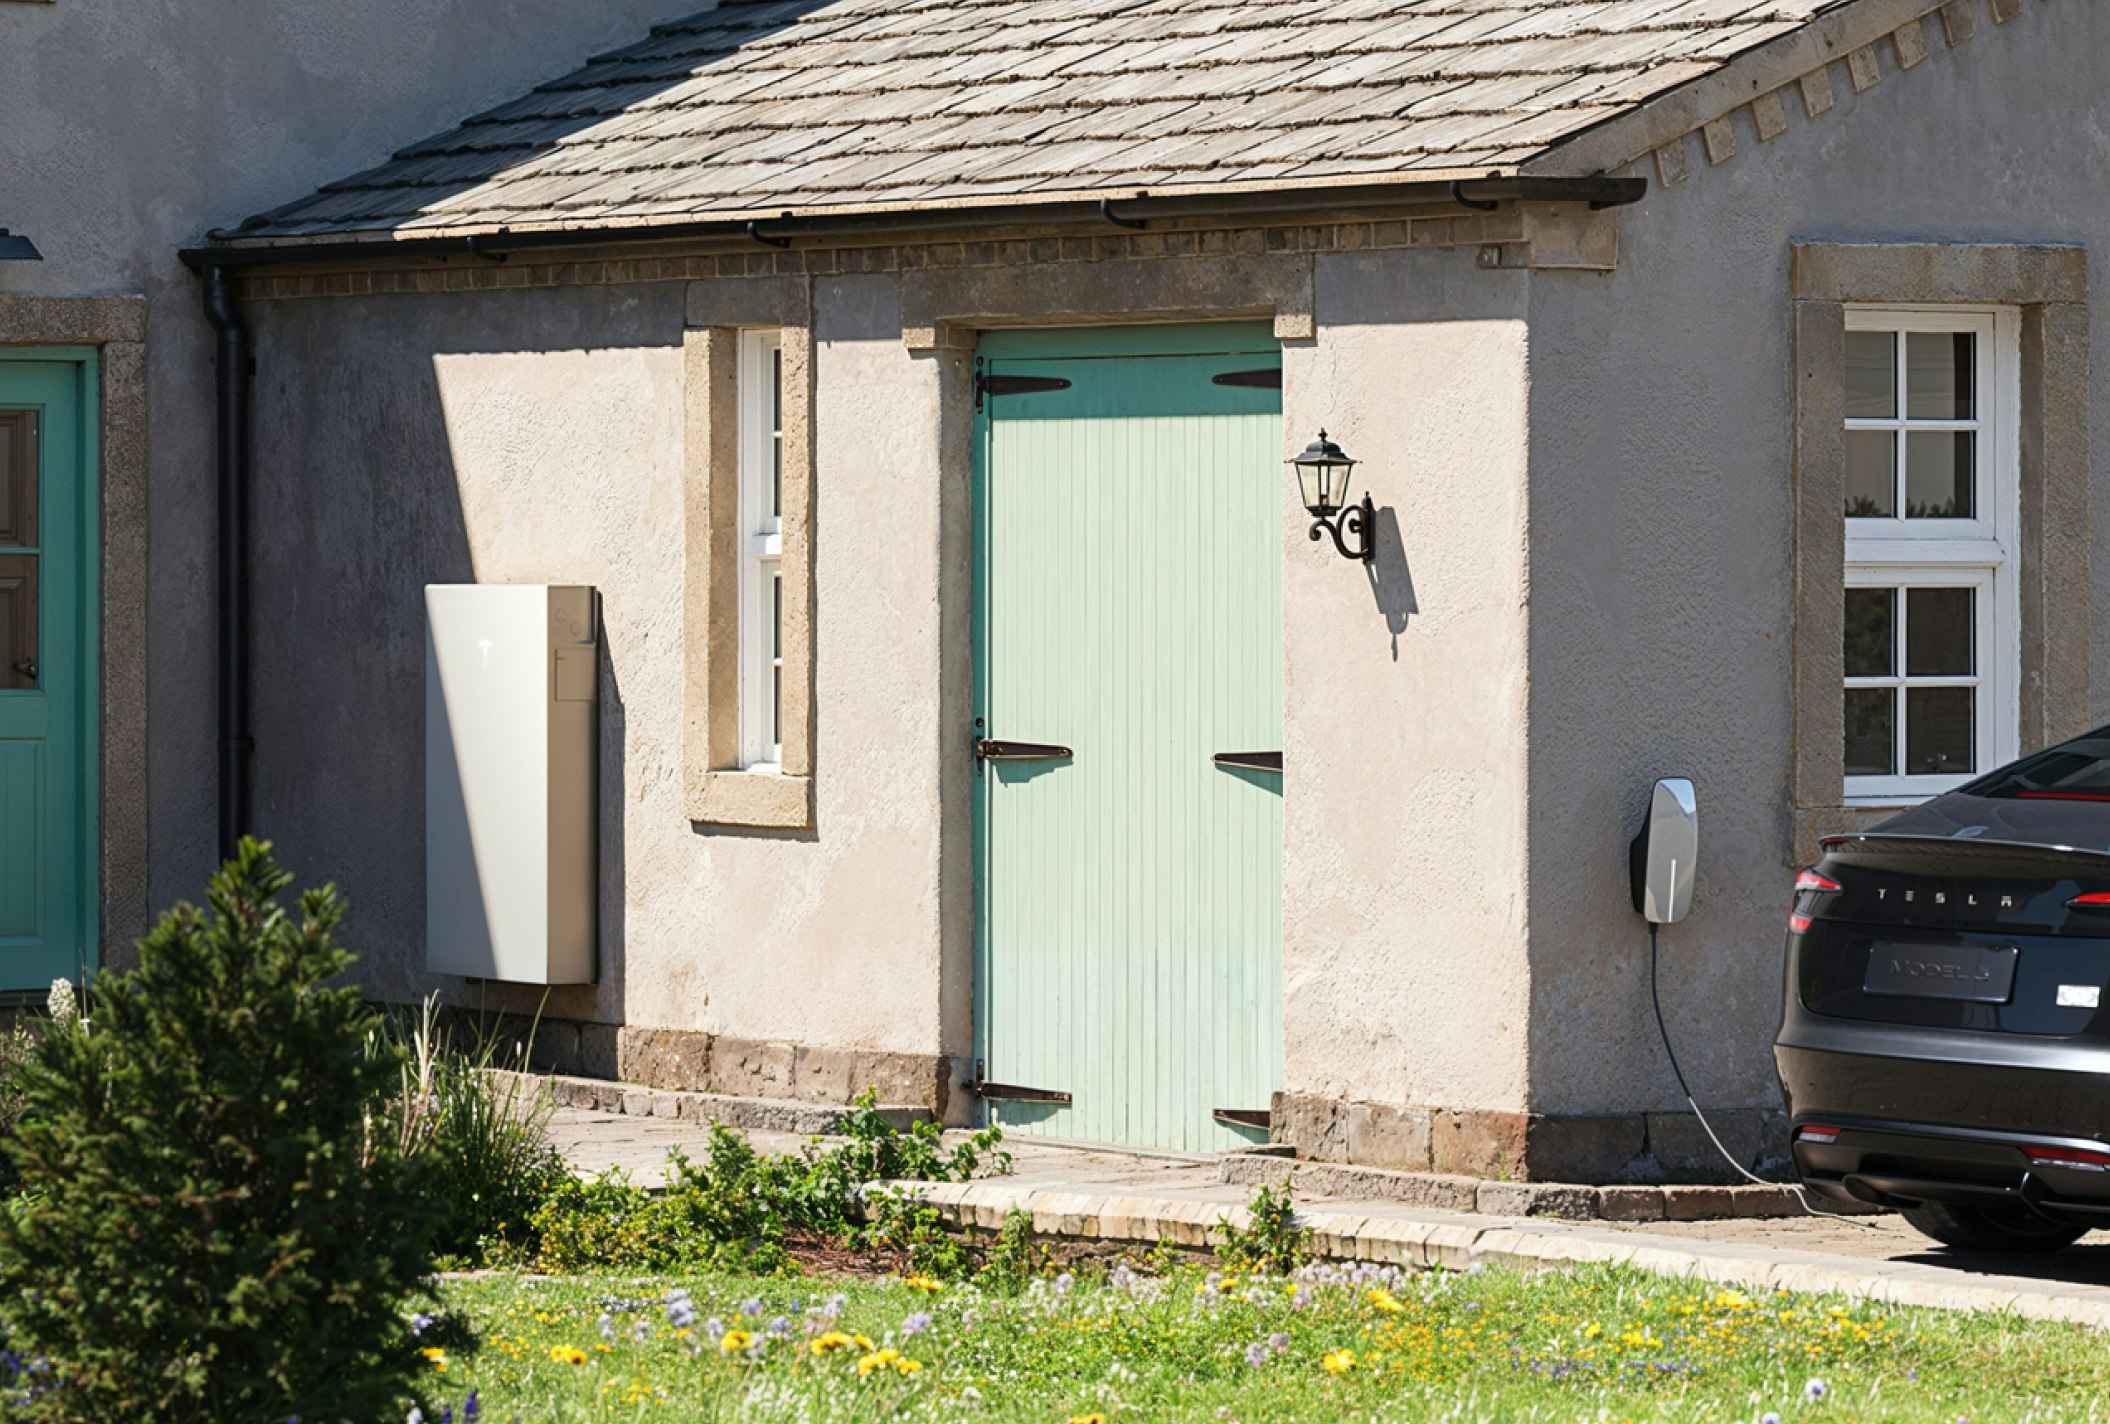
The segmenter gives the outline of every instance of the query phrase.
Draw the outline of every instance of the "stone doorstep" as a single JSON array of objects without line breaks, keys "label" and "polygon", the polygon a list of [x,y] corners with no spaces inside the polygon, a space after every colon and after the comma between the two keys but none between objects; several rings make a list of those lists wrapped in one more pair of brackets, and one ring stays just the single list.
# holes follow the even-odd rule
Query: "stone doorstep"
[{"label": "stone doorstep", "polygon": [[[1276,1155],[1233,1153],[1223,1157],[1218,1175],[1226,1185],[1278,1186],[1293,1179],[1300,1196],[1398,1202],[1445,1210],[1509,1217],[1618,1221],[1679,1221],[1800,1216],[1804,1210],[1799,1193],[1785,1186],[1629,1185],[1600,1186],[1496,1181],[1473,1177],[1292,1160]],[[1825,1211],[1842,1215],[1881,1214],[1875,1207],[1846,1207],[1826,1202]]]},{"label": "stone doorstep", "polygon": [[[1970,1311],[1998,1311],[2110,1330],[2110,1304],[2100,1292],[2082,1293],[2056,1282],[2008,1281],[1981,1285],[1931,1268],[1902,1270],[1893,1262],[1787,1260],[1779,1253],[1747,1247],[1694,1247],[1560,1226],[1532,1232],[1524,1222],[1461,1224],[1358,1216],[1352,1213],[1304,1210],[1296,1217],[1310,1232],[1309,1249],[1318,1258],[1397,1265],[1407,1269],[1504,1267],[1535,1272],[1589,1263],[1625,1264],[1654,1273],[1753,1290],[1845,1295],[1903,1306]],[[1036,1236],[1203,1251],[1221,1243],[1224,1225],[1245,1228],[1252,1222],[1245,1207],[1201,1201],[1049,1191],[995,1178],[962,1183],[874,1182],[862,1189],[867,1195],[886,1193],[919,1200],[954,1229],[996,1232],[1013,1209],[1028,1213]]]},{"label": "stone doorstep", "polygon": [[[719,1123],[749,1131],[778,1132],[809,1136],[838,1134],[853,1110],[849,1105],[648,1088],[602,1079],[491,1070],[499,1078],[535,1083],[559,1106],[633,1117]],[[935,1121],[929,1108],[910,1105],[880,1105],[877,1110],[895,1130],[904,1130],[914,1123]]]}]

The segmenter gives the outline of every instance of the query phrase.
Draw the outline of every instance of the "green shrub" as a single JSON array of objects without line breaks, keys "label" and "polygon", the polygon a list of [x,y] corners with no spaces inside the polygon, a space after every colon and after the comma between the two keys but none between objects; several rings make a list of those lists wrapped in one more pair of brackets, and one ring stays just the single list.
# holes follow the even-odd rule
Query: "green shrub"
[{"label": "green shrub", "polygon": [[366,1129],[366,1107],[388,1091],[395,1066],[363,1049],[375,1022],[354,987],[330,987],[353,959],[334,937],[343,909],[332,889],[306,891],[290,914],[278,898],[290,880],[261,844],[247,839],[210,883],[207,911],[180,904],[141,942],[137,969],[100,978],[92,1022],[50,1025],[22,1070],[28,1122],[6,1151],[26,1186],[18,1209],[0,1215],[0,1316],[12,1348],[53,1359],[61,1385],[30,1405],[30,1417],[51,1420],[223,1421],[376,1418],[399,1409],[416,1359],[402,1311],[428,1273],[431,1219],[406,1160]]},{"label": "green shrub", "polygon": [[739,1133],[715,1123],[701,1163],[672,1151],[664,1190],[650,1193],[614,1168],[589,1182],[567,1178],[554,1186],[528,1219],[538,1267],[543,1270],[720,1268],[767,1272],[791,1265],[785,1233],[796,1230],[828,1236],[855,1248],[890,1247],[907,1252],[915,1268],[954,1273],[965,1266],[938,1237],[935,1213],[899,1204],[877,1207],[870,1225],[860,1224],[859,1188],[874,1180],[965,1181],[986,1163],[1003,1170],[1010,1158],[997,1149],[1001,1130],[987,1129],[947,1150],[936,1124],[916,1124],[907,1132],[896,1132],[865,1093],[850,1114],[841,1137],[808,1145],[797,1154],[762,1155]]},{"label": "green shrub", "polygon": [[1248,1205],[1251,1222],[1245,1229],[1219,1217],[1220,1242],[1215,1252],[1225,1267],[1240,1273],[1252,1271],[1288,1276],[1307,1260],[1311,1229],[1301,1224],[1295,1214],[1292,1185],[1286,1182],[1279,1191],[1263,1184],[1252,1192]]},{"label": "green shrub", "polygon": [[465,1048],[442,1022],[436,995],[416,1012],[391,1014],[366,1039],[368,1056],[389,1064],[395,1080],[391,1094],[377,1107],[377,1116],[399,1155],[414,1161],[422,1190],[437,1219],[435,1248],[447,1263],[474,1263],[515,1258],[527,1247],[532,1210],[568,1175],[560,1155],[548,1141],[547,1125],[553,1106],[538,1081],[526,1075],[527,1043],[507,1049],[497,1035],[482,1033]]},{"label": "green shrub", "polygon": [[[35,1046],[37,1034],[18,1021],[0,1040],[0,1141],[11,1140],[17,1136],[26,1120],[27,1094],[23,1071]],[[0,1152],[0,1194],[16,1192],[21,1186],[20,1175],[10,1157]]]}]

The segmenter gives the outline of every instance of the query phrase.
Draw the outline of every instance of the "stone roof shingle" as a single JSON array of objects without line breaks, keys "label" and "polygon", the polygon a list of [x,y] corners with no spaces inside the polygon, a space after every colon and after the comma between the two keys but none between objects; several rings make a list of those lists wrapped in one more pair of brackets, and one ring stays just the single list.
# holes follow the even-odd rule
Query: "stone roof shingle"
[{"label": "stone roof shingle", "polygon": [[1061,199],[1146,189],[1155,194],[1502,174],[1606,119],[1704,75],[1846,0],[972,0],[727,0],[619,50],[241,228],[242,239],[640,227],[654,224]]}]

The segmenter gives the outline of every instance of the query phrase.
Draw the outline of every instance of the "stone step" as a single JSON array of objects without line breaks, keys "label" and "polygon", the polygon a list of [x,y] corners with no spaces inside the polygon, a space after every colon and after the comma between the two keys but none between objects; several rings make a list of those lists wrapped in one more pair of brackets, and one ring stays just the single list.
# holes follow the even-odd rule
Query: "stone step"
[{"label": "stone step", "polygon": [[[538,1086],[559,1106],[634,1117],[718,1123],[748,1131],[788,1133],[807,1136],[839,1134],[854,1110],[850,1105],[650,1088],[611,1080],[551,1074],[521,1074],[492,1069],[495,1076]],[[895,1130],[906,1130],[911,1124],[936,1120],[928,1108],[916,1105],[880,1105],[876,1110]]]},{"label": "stone step", "polygon": [[[1788,1186],[1640,1185],[1593,1185],[1516,1182],[1289,1159],[1270,1153],[1227,1153],[1218,1169],[1223,1183],[1242,1186],[1278,1186],[1293,1181],[1298,1196],[1398,1202],[1446,1210],[1497,1216],[1616,1221],[1674,1221],[1801,1216],[1806,1212],[1800,1193]],[[1826,1202],[1818,1205],[1822,1215],[1878,1215],[1877,1209]]]}]

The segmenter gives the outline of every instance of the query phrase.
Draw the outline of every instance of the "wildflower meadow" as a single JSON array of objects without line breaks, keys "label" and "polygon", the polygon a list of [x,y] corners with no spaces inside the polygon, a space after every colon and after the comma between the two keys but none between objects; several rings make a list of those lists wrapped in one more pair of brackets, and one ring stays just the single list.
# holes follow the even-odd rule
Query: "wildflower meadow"
[{"label": "wildflower meadow", "polygon": [[1017,1420],[1109,1424],[1124,1420],[1721,1421],[1762,1424],[1816,1421],[2101,1420],[2110,1410],[2110,1347],[2081,1328],[1781,1294],[1754,1294],[1600,1266],[1531,1276],[1504,1271],[1405,1273],[1394,1267],[1307,1265],[1287,1276],[1239,1275],[1186,1264],[1155,1271],[1120,1262],[1103,1272],[1035,1276],[1019,1288],[896,1277],[878,1281],[775,1276],[521,1278],[490,1275],[448,1283],[444,1297],[483,1333],[473,1350],[430,1351],[426,1424],[459,1420]]}]

